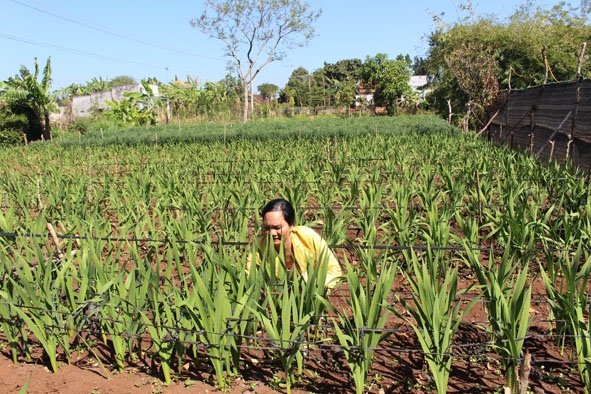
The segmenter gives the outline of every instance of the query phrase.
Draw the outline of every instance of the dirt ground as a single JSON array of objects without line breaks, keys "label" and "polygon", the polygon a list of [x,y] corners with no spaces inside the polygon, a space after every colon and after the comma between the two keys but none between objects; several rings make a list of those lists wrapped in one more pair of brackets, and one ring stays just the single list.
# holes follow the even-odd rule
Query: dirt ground
[{"label": "dirt ground", "polygon": [[[70,365],[61,362],[56,373],[49,372],[39,355],[31,361],[19,360],[18,365],[11,362],[6,346],[0,355],[0,385],[2,392],[17,393],[28,383],[27,393],[90,393],[94,394],[121,393],[212,393],[219,392],[210,368],[205,362],[201,365],[187,364],[182,367],[182,371],[170,385],[164,385],[157,363],[150,359],[140,360],[134,365],[128,365],[123,373],[114,373],[109,364],[108,349],[95,349],[95,354],[104,355],[104,368],[88,353],[74,354]],[[388,323],[388,328],[398,327],[376,352],[369,380],[369,393],[426,393],[435,392],[414,333],[393,316]],[[487,321],[481,303],[475,305],[456,336],[454,354],[459,355],[453,364],[448,393],[502,393],[505,377],[498,357],[490,347],[485,345],[490,339],[477,323]],[[533,287],[532,308],[533,321],[524,348],[533,355],[529,389],[529,393],[578,393],[583,391],[576,366],[569,362],[568,352],[562,352],[550,334],[543,285],[541,281],[536,280]],[[331,346],[311,350],[306,359],[303,378],[292,390],[293,394],[314,393],[343,393],[356,392],[343,355]],[[234,394],[263,393],[282,393],[286,390],[280,385],[283,375],[279,364],[261,351],[244,349],[242,355],[241,376],[231,379],[231,386],[222,392]],[[333,293],[333,303],[345,302],[343,295],[339,296],[339,289]]]}]

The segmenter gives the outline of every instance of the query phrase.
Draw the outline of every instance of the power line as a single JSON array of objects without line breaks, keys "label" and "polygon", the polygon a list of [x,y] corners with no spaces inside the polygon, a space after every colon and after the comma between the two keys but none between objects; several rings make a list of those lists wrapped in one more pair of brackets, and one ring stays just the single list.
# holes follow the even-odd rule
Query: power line
[{"label": "power line", "polygon": [[133,64],[165,70],[167,67],[153,65],[136,61],[122,59],[104,55],[97,54],[85,51],[64,47],[49,43],[37,41],[14,35],[2,32],[0,32],[0,36],[8,39],[29,44],[63,51],[85,56],[90,56],[96,58],[100,58],[122,63],[128,63]]},{"label": "power line", "polygon": [[[65,47],[55,44],[38,41],[23,37],[3,32],[0,31],[0,36],[15,41],[25,43],[36,46],[58,50],[82,56],[86,56],[100,59],[104,59],[119,63],[123,63],[139,65],[144,67],[148,67],[161,70],[170,71],[168,66],[157,65],[131,60],[123,59],[105,55],[102,55],[86,51]],[[192,71],[184,70],[188,75]],[[181,69],[176,71],[182,71]]]},{"label": "power line", "polygon": [[110,30],[106,28],[99,27],[68,17],[33,6],[17,0],[9,0],[22,6],[30,8],[39,12],[44,13],[63,20],[104,33],[108,34],[134,42],[181,54],[215,60],[222,60],[221,58],[202,55],[175,48],[153,43],[147,41]]}]

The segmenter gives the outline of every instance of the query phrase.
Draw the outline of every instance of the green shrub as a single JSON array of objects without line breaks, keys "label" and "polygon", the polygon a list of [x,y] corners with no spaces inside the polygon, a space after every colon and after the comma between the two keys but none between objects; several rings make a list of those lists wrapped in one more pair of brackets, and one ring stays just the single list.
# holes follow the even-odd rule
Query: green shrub
[{"label": "green shrub", "polygon": [[8,107],[0,107],[0,145],[14,145],[23,144],[23,134],[26,134],[29,128],[29,122],[27,118],[24,114],[18,115],[14,114]]},{"label": "green shrub", "polygon": [[86,134],[89,130],[93,122],[94,124],[95,120],[89,117],[79,117],[75,119],[68,125],[68,131],[72,132],[76,134]]},{"label": "green shrub", "polygon": [[118,130],[120,126],[119,122],[110,118],[109,116],[104,113],[96,113],[88,117],[80,117],[76,118],[68,125],[67,130],[75,135],[79,134],[84,135],[90,133],[104,131],[104,132]]},{"label": "green shrub", "polygon": [[0,128],[0,145],[18,145],[24,143],[23,134],[20,130],[17,130],[9,128]]}]

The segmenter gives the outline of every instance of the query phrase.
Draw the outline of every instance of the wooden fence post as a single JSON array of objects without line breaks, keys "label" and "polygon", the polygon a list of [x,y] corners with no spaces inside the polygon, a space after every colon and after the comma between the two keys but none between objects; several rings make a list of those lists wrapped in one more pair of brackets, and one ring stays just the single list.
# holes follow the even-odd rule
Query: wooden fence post
[{"label": "wooden fence post", "polygon": [[526,350],[523,360],[518,372],[518,376],[519,394],[526,394],[528,391],[529,376],[531,371],[531,354]]}]

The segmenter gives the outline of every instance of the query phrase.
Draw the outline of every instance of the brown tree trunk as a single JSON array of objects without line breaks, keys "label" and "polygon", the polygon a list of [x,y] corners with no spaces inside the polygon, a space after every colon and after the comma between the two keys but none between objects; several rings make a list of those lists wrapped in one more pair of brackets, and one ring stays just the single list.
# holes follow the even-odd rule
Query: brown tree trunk
[{"label": "brown tree trunk", "polygon": [[50,141],[51,139],[51,127],[49,115],[49,112],[45,111],[44,114],[44,120],[42,126],[42,128],[45,140]]}]

